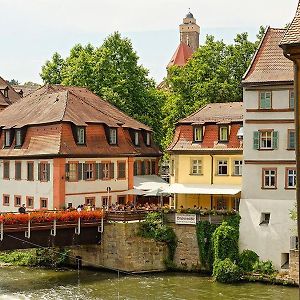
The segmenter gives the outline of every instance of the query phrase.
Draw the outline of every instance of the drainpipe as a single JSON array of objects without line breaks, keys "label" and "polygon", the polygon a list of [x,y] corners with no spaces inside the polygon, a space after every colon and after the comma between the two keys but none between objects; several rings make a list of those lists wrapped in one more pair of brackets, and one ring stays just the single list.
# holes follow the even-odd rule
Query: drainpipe
[{"label": "drainpipe", "polygon": [[[211,160],[211,172],[210,176],[211,174],[210,182],[211,186],[214,182],[214,176],[213,171],[214,173],[213,169],[214,171],[214,161],[213,156],[214,155],[210,154]],[[212,211],[213,207],[213,196],[211,193],[210,198],[210,208]]]},{"label": "drainpipe", "polygon": [[[299,96],[300,96],[299,90],[299,86],[298,75],[299,69],[298,64],[296,59],[291,58],[291,56],[287,54],[286,49],[283,49],[284,56],[290,60],[293,61],[294,65],[294,95],[295,103],[294,107],[295,119],[296,144],[296,192],[297,214],[297,220],[298,242],[298,247],[299,249],[299,245],[300,223],[300,144],[299,146],[300,140],[299,136],[300,132],[300,120],[299,116],[300,110]],[[299,287],[299,298],[300,296],[300,285]],[[300,277],[300,267],[299,269],[299,279]]]}]

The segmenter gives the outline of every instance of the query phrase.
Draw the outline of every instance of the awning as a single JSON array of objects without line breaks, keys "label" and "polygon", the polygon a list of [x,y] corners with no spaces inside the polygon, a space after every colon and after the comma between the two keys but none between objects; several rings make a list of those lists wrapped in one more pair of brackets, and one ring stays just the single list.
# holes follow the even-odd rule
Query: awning
[{"label": "awning", "polygon": [[241,192],[241,186],[231,185],[216,185],[194,184],[183,184],[175,183],[164,189],[161,193],[164,194],[196,194],[217,195],[235,195]]},{"label": "awning", "polygon": [[144,195],[145,193],[145,191],[137,189],[131,189],[126,191],[120,192],[118,192],[118,195]]},{"label": "awning", "polygon": [[161,189],[161,190],[165,189],[169,187],[169,184],[164,180],[160,177],[155,175],[146,175],[142,176],[134,176],[134,189],[136,189],[146,191],[151,191]]}]

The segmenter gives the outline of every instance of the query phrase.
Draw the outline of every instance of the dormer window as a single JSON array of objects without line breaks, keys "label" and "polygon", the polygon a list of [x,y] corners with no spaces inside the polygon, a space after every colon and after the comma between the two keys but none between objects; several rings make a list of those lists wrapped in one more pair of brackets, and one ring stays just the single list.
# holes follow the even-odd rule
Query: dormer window
[{"label": "dormer window", "polygon": [[110,128],[109,131],[109,143],[112,145],[116,145],[117,143],[117,129],[115,128]]},{"label": "dormer window", "polygon": [[85,143],[85,128],[83,127],[77,127],[77,144],[82,145],[86,144]]},{"label": "dormer window", "polygon": [[6,86],[2,87],[0,87],[0,91],[6,99],[7,97],[8,99],[8,87]]},{"label": "dormer window", "polygon": [[149,146],[150,146],[151,142],[151,135],[148,131],[146,134],[146,145]]},{"label": "dormer window", "polygon": [[11,145],[11,131],[9,130],[5,130],[4,133],[4,147],[10,147]]},{"label": "dormer window", "polygon": [[140,132],[136,131],[134,133],[134,145],[138,146],[139,144],[139,133]]},{"label": "dormer window", "polygon": [[22,134],[21,129],[16,129],[15,134],[15,146],[18,147],[22,145]]},{"label": "dormer window", "polygon": [[219,129],[219,141],[223,142],[227,142],[228,140],[228,126],[220,126]]},{"label": "dormer window", "polygon": [[203,140],[203,127],[201,126],[197,126],[199,127],[194,127],[194,142],[202,142]]}]

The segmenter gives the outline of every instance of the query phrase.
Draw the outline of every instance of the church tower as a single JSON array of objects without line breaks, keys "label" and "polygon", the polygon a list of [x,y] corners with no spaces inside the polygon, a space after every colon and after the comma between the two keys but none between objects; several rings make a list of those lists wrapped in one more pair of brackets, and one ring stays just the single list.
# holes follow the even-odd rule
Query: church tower
[{"label": "church tower", "polygon": [[189,46],[193,51],[194,53],[199,47],[199,43],[200,27],[196,24],[196,20],[191,12],[189,12],[183,20],[183,23],[179,26],[180,34],[180,42],[182,42]]}]

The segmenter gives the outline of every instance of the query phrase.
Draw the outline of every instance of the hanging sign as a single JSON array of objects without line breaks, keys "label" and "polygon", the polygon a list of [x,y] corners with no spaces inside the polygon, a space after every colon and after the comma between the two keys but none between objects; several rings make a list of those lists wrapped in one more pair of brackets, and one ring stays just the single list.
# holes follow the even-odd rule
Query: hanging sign
[{"label": "hanging sign", "polygon": [[176,213],[175,216],[175,224],[188,225],[196,225],[196,214],[186,214]]}]

